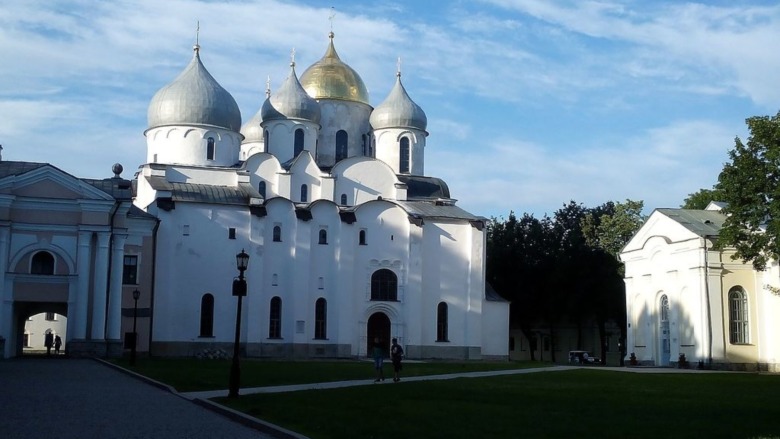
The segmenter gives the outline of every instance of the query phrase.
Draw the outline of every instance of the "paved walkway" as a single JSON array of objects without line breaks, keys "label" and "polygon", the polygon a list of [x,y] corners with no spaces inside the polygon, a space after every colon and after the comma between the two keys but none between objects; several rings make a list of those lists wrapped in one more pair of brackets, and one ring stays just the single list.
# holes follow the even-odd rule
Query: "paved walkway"
[{"label": "paved walkway", "polygon": [[194,439],[227,438],[268,438],[272,437],[182,398],[178,395],[146,383],[94,360],[47,358],[20,358],[0,361],[0,439],[83,438],[190,438]]}]

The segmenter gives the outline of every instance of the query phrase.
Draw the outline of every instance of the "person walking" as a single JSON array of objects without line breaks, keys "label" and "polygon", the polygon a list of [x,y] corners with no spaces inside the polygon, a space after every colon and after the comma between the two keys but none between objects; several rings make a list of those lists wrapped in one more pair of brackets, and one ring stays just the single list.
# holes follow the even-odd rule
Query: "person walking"
[{"label": "person walking", "polygon": [[60,336],[59,335],[55,335],[54,340],[54,345],[55,355],[59,355],[61,346],[62,346],[62,341]]},{"label": "person walking", "polygon": [[375,337],[372,347],[372,351],[376,376],[374,382],[384,381],[383,366],[384,352],[379,338]]},{"label": "person walking", "polygon": [[46,348],[46,355],[49,356],[51,355],[51,349],[53,345],[53,334],[50,332],[46,332],[45,337],[44,345]]},{"label": "person walking", "polygon": [[392,364],[393,365],[394,375],[393,382],[399,382],[400,380],[399,373],[402,369],[402,360],[404,351],[397,341],[397,338],[392,338],[392,343],[390,351]]}]

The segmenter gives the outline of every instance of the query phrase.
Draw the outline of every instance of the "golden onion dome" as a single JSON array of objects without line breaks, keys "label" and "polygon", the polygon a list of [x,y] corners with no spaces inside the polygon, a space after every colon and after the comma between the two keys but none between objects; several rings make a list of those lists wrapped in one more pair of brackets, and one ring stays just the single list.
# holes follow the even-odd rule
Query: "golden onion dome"
[{"label": "golden onion dome", "polygon": [[360,102],[369,105],[369,98],[367,88],[358,73],[340,59],[335,49],[333,42],[334,35],[331,31],[329,35],[330,41],[328,49],[323,57],[304,71],[300,78],[300,83],[309,95],[316,99],[334,99]]}]

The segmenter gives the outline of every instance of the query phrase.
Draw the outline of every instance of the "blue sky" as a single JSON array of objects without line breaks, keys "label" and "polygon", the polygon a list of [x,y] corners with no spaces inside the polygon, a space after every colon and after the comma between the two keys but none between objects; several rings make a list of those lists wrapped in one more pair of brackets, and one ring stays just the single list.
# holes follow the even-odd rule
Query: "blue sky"
[{"label": "blue sky", "polygon": [[287,75],[291,48],[295,48],[298,74],[325,54],[332,6],[336,47],[342,59],[360,73],[369,90],[372,105],[379,105],[393,85],[397,56],[402,58],[403,81],[410,95],[425,111],[429,119],[425,174],[444,178],[461,207],[483,216],[505,216],[511,211],[542,216],[573,200],[591,207],[610,200],[643,199],[647,209],[679,206],[688,193],[713,186],[736,136],[746,138],[745,118],[756,115],[776,114],[780,108],[780,6],[776,2],[724,1],[701,3],[674,1],[475,0],[465,1],[243,1],[145,0],[112,2],[28,0],[4,5],[0,10],[0,135],[3,159],[48,162],[76,176],[95,178],[110,177],[112,163],[123,163],[126,179],[145,161],[146,108],[155,91],[172,81],[189,62],[199,19],[201,58],[214,77],[237,99],[245,122],[261,108],[267,76],[274,90]]}]

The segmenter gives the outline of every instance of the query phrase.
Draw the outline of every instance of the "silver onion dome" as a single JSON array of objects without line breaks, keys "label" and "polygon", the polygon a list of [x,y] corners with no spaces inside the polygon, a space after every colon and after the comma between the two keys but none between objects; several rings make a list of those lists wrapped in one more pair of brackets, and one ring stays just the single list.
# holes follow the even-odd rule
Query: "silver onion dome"
[{"label": "silver onion dome", "polygon": [[412,101],[401,82],[400,75],[400,71],[396,75],[396,83],[386,99],[372,111],[369,121],[373,129],[392,128],[413,128],[425,131],[427,127],[427,116],[419,105]]},{"label": "silver onion dome", "polygon": [[295,63],[292,62],[289,76],[276,92],[269,97],[264,103],[261,110],[261,116],[263,121],[283,119],[297,119],[310,121],[316,123],[320,122],[321,114],[321,110],[318,102],[313,98],[307,94],[299,81],[295,72]]},{"label": "silver onion dome", "polygon": [[214,126],[228,129],[234,131],[239,131],[241,124],[241,117],[239,108],[232,95],[219,85],[203,65],[199,56],[199,46],[195,45],[193,59],[180,75],[171,83],[162,88],[154,95],[148,108],[148,129],[170,125],[195,125]]},{"label": "silver onion dome", "polygon": [[[251,119],[242,126],[240,133],[245,137],[241,144],[256,142],[264,143],[264,134],[263,129],[260,125],[262,121],[262,106]],[[270,76],[266,84],[266,90],[265,94],[266,100],[270,97]]]}]

